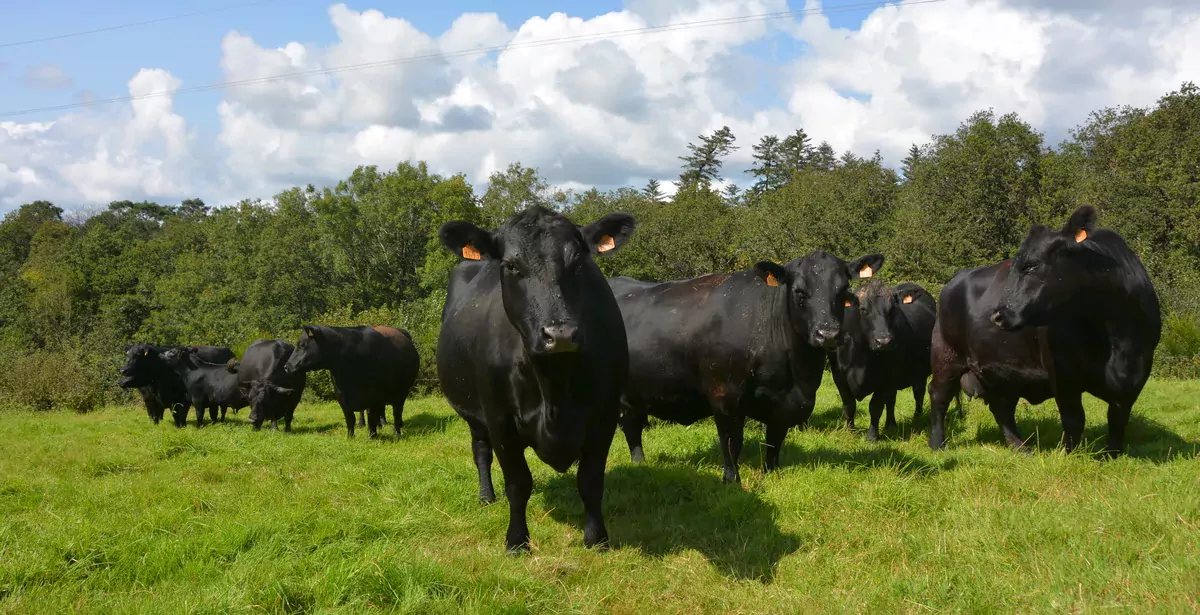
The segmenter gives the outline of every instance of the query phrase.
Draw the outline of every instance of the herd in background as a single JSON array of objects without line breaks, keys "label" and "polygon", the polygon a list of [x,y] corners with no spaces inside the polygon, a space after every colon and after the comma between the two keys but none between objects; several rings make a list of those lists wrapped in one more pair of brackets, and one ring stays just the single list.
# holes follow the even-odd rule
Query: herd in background
[{"label": "herd in background", "polygon": [[[1017,401],[1057,400],[1067,450],[1081,444],[1084,420],[1081,396],[1085,391],[1108,403],[1108,454],[1120,455],[1132,407],[1148,378],[1161,326],[1158,298],[1143,266],[1118,233],[1097,227],[1095,208],[1080,206],[1059,230],[1034,225],[1013,258],[990,266],[958,271],[936,300],[916,283],[891,286],[872,278],[884,265],[883,254],[867,254],[849,262],[819,249],[783,264],[763,260],[748,270],[652,284],[625,277],[606,279],[593,258],[613,253],[634,235],[634,217],[613,212],[582,228],[553,210],[534,205],[491,231],[457,220],[439,228],[441,244],[463,259],[451,273],[436,356],[442,393],[469,427],[481,501],[493,503],[492,458],[499,460],[510,507],[506,546],[513,553],[529,548],[526,507],[533,485],[525,448],[560,473],[578,463],[577,481],[586,516],[583,542],[590,547],[608,542],[601,507],[606,460],[617,426],[623,430],[634,462],[644,460],[642,432],[650,416],[685,425],[712,416],[717,428],[726,481],[736,483],[746,418],[765,424],[765,471],[776,469],[787,432],[807,425],[827,363],[842,401],[845,424],[854,427],[857,402],[871,396],[868,440],[875,441],[886,409],[886,428],[894,427],[897,392],[911,388],[917,414],[922,412],[928,382],[931,403],[929,445],[936,450],[946,446],[945,417],[950,401],[964,393],[985,400],[1010,447],[1026,449],[1014,419]],[[238,362],[229,349],[204,346],[162,347],[140,344],[130,347],[120,386],[137,387],[155,424],[169,407],[182,428],[189,406],[195,408],[197,425],[248,405],[255,430],[266,420],[289,428],[309,371],[328,369],[351,437],[356,414],[373,436],[384,423],[385,405],[392,404],[395,433],[400,434],[403,405],[417,374],[418,356],[408,332],[390,327],[333,327],[305,325],[296,346],[282,340],[257,340]]]}]

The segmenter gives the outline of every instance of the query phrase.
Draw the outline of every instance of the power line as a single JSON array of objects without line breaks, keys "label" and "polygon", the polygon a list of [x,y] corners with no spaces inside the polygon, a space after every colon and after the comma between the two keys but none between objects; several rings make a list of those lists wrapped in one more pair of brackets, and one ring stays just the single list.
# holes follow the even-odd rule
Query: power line
[{"label": "power line", "polygon": [[[870,2],[814,9],[806,9],[686,22],[548,39],[509,43],[503,45],[429,54],[287,73],[249,79],[230,81],[90,101],[4,112],[0,112],[0,118],[50,111],[57,111],[134,101],[150,98],[216,90],[310,76],[327,75],[388,66],[396,66],[440,59],[449,59],[519,49],[525,49],[572,43],[587,42],[632,36],[765,21],[803,15],[841,13],[895,5],[894,0],[879,0]],[[946,0],[913,0],[902,4],[908,6],[938,3]]]},{"label": "power line", "polygon": [[151,24],[216,13],[238,8],[243,8],[270,3],[276,0],[258,0],[219,7],[183,14],[123,24],[76,32],[0,44],[0,48],[7,48],[49,41],[76,37]]}]

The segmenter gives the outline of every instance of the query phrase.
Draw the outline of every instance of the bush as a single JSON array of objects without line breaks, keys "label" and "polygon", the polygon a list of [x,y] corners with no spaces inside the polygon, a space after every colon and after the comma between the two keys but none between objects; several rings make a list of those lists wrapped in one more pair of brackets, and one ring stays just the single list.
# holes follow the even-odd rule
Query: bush
[{"label": "bush", "polygon": [[0,372],[0,401],[6,406],[29,408],[40,411],[56,409],[67,409],[79,412],[87,412],[104,403],[106,385],[96,366],[90,363],[81,349],[76,347],[58,351],[46,350],[35,350],[31,352],[12,352],[10,347],[4,354],[6,369]]}]

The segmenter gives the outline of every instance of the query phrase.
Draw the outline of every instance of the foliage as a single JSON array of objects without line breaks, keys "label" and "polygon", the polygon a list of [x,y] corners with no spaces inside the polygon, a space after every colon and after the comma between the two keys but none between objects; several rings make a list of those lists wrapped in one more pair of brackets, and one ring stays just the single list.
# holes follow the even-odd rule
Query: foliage
[{"label": "foliage", "polygon": [[[1012,255],[1032,223],[1059,226],[1074,208],[1086,202],[1098,206],[1101,225],[1119,231],[1145,263],[1161,298],[1166,322],[1154,370],[1161,375],[1196,375],[1200,313],[1200,88],[1188,82],[1150,108],[1099,109],[1063,143],[1048,148],[1041,135],[1016,115],[979,111],[953,131],[913,145],[898,171],[886,167],[878,155],[837,154],[827,141],[814,146],[805,130],[763,137],[753,146],[752,185],[744,192],[720,176],[725,159],[738,148],[732,130],[724,126],[688,145],[675,195],[669,199],[656,179],[641,188],[557,190],[535,169],[515,163],[493,173],[481,194],[461,175],[439,176],[421,162],[404,162],[389,170],[364,165],[332,187],[295,186],[269,199],[215,207],[193,198],[176,205],[121,200],[89,216],[65,215],[61,204],[35,201],[5,215],[0,224],[0,338],[10,366],[94,387],[88,395],[57,399],[45,379],[7,377],[0,381],[0,396],[39,407],[80,407],[129,394],[114,387],[124,345],[130,342],[223,344],[239,352],[257,337],[295,338],[302,323],[390,324],[410,329],[422,357],[421,386],[437,384],[433,362],[446,281],[458,258],[441,247],[436,229],[447,220],[465,219],[490,228],[533,203],[559,209],[582,225],[613,211],[631,212],[639,222],[633,237],[619,253],[597,260],[605,275],[661,281],[749,267],[764,257],[783,262],[820,248],[847,259],[875,251],[885,254],[884,279],[916,282],[936,293],[959,269],[992,263]],[[327,376],[315,376],[314,396],[328,397]]]}]

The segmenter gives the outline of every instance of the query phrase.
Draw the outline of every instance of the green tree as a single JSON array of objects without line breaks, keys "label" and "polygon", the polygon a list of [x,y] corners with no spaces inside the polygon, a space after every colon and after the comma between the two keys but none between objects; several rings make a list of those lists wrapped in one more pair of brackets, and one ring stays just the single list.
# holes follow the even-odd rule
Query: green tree
[{"label": "green tree", "polygon": [[738,146],[734,145],[735,138],[729,126],[724,126],[710,135],[703,135],[699,137],[700,143],[689,143],[687,146],[690,154],[678,158],[684,162],[683,171],[678,182],[681,188],[694,185],[709,186],[720,177],[719,173],[725,157],[737,150]]}]

